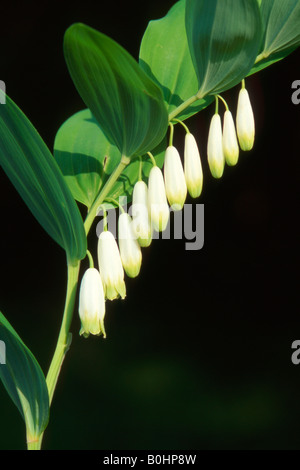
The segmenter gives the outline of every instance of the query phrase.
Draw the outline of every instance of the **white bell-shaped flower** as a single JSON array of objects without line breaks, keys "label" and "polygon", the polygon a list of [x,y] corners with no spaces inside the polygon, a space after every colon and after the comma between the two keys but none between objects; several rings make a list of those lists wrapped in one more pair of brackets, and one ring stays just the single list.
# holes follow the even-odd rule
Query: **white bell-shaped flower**
[{"label": "white bell-shaped flower", "polygon": [[135,185],[133,191],[131,211],[132,221],[132,227],[140,246],[144,247],[148,247],[151,243],[152,239],[152,231],[150,218],[148,208],[148,189],[147,184],[143,181],[138,181]]},{"label": "white bell-shaped flower", "polygon": [[201,161],[200,154],[197,143],[195,137],[191,133],[187,133],[185,137],[184,156],[184,173],[188,191],[191,197],[195,198],[199,197],[202,191],[203,183],[203,174]]},{"label": "white bell-shaped flower", "polygon": [[158,232],[164,231],[168,223],[169,217],[169,207],[167,201],[164,180],[162,172],[158,166],[153,166],[150,172],[148,182],[148,205],[151,223],[154,230]]},{"label": "white bell-shaped flower", "polygon": [[170,205],[174,211],[181,210],[185,202],[187,194],[187,187],[183,168],[181,160],[179,153],[175,147],[171,145],[167,147],[165,154],[164,165],[164,175],[166,194]]},{"label": "white bell-shaped flower", "polygon": [[85,272],[81,282],[79,297],[79,313],[81,324],[80,334],[87,338],[90,334],[95,335],[99,335],[102,333],[105,338],[106,336],[104,327],[105,305],[105,298],[103,286],[100,274],[98,270],[94,268],[88,268]]},{"label": "white bell-shaped flower", "polygon": [[123,300],[126,295],[126,288],[124,280],[124,272],[118,246],[113,234],[109,231],[103,231],[100,235],[98,241],[98,262],[101,276],[106,297],[110,300],[117,299],[120,295]]},{"label": "white bell-shaped flower", "polygon": [[223,174],[225,162],[224,153],[223,154],[222,129],[220,114],[216,113],[212,117],[210,125],[208,138],[207,149],[208,162],[211,173],[214,178],[221,178]]},{"label": "white bell-shaped flower", "polygon": [[248,92],[245,88],[242,88],[239,93],[237,109],[236,122],[237,134],[240,146],[242,150],[247,151],[251,150],[253,146],[254,142],[255,134],[255,127],[254,116]]},{"label": "white bell-shaped flower", "polygon": [[223,127],[223,150],[226,163],[230,166],[234,166],[237,162],[239,157],[239,147],[236,132],[235,126],[232,114],[229,110],[226,110],[224,114]]},{"label": "white bell-shaped flower", "polygon": [[118,225],[118,237],[120,253],[123,267],[127,275],[132,278],[136,277],[139,274],[141,266],[142,258],[141,248],[137,240],[132,226],[132,222],[131,218],[128,213],[124,212],[119,216]]}]

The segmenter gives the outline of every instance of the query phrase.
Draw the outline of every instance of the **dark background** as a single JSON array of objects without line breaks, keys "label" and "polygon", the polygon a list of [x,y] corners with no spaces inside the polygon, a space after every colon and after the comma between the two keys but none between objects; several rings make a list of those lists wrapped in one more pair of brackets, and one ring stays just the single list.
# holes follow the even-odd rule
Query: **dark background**
[{"label": "dark background", "polygon": [[[185,251],[185,240],[154,240],[151,246],[143,251],[143,263],[140,277],[127,281],[127,299],[107,303],[106,323],[107,339],[90,337],[87,341],[78,335],[80,324],[76,309],[72,326],[73,342],[65,361],[51,410],[51,416],[44,440],[44,449],[300,449],[299,407],[300,367],[291,363],[291,342],[300,338],[299,293],[299,238],[298,209],[299,160],[299,123],[300,107],[291,103],[291,83],[299,78],[299,49],[284,60],[246,79],[256,118],[256,142],[252,152],[241,152],[239,164],[233,168],[226,168],[223,178],[217,181],[210,176],[206,160],[206,143],[209,123],[213,111],[210,107],[188,122],[199,143],[204,169],[204,191],[198,202],[205,204],[205,244],[201,251]],[[64,30],[75,21],[83,22],[111,36],[137,58],[141,38],[149,20],[164,16],[174,1],[156,0],[151,2],[55,1],[14,1],[1,6],[1,46],[0,79],[5,81],[8,93],[37,128],[51,150],[57,129],[71,114],[85,107],[71,82],[64,62],[62,46]],[[46,371],[54,349],[64,302],[66,279],[64,252],[48,236],[38,224],[1,169],[1,309]],[[24,449],[24,426],[17,410],[0,385],[0,449]],[[236,88],[224,94],[234,114],[238,92]],[[184,134],[178,129],[175,134],[175,143],[181,152]],[[96,249],[96,236],[93,229],[89,240],[91,251]]]}]

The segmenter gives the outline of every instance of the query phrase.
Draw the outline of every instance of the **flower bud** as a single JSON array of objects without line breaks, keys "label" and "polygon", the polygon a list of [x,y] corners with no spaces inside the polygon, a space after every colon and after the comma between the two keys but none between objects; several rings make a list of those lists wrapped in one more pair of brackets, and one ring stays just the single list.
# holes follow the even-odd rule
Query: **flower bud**
[{"label": "flower bud", "polygon": [[110,300],[120,297],[124,299],[126,295],[126,289],[124,279],[124,273],[119,250],[117,243],[113,235],[110,231],[103,231],[100,235],[98,241],[98,260],[100,272],[106,297]]},{"label": "flower bud", "polygon": [[148,210],[148,187],[144,181],[138,181],[135,185],[133,191],[131,211],[132,217],[132,227],[140,246],[144,247],[148,247],[151,243],[152,239],[152,231],[150,218]]},{"label": "flower bud", "polygon": [[180,156],[177,150],[174,146],[168,146],[165,153],[164,168],[164,175],[166,194],[170,205],[174,211],[181,210],[185,202],[187,194],[187,187],[183,168]]},{"label": "flower bud", "polygon": [[234,121],[231,112],[227,109],[224,114],[223,127],[223,149],[225,160],[228,165],[233,166],[237,163],[239,156],[239,147],[237,139]]},{"label": "flower bud", "polygon": [[221,119],[219,114],[215,113],[211,120],[209,131],[207,147],[208,162],[211,173],[214,178],[221,178],[223,174],[225,161],[223,152],[222,133]]},{"label": "flower bud", "polygon": [[248,92],[245,88],[242,88],[239,93],[237,109],[236,124],[237,130],[237,134],[240,146],[242,150],[247,151],[251,150],[253,146],[254,142],[255,134],[255,128],[254,117],[252,108]]},{"label": "flower bud", "polygon": [[196,198],[200,196],[202,190],[203,182],[203,174],[200,155],[197,143],[194,137],[191,133],[187,133],[185,137],[184,158],[184,173],[188,191],[191,197]]},{"label": "flower bud", "polygon": [[141,249],[139,244],[133,231],[132,225],[132,221],[129,214],[124,212],[119,216],[118,225],[118,236],[120,252],[123,267],[127,275],[132,278],[136,277],[140,272],[142,257]]},{"label": "flower bud", "polygon": [[153,166],[150,171],[148,183],[148,205],[150,216],[152,226],[157,232],[164,231],[168,223],[169,217],[169,207],[167,201],[164,180],[162,173],[159,167]]},{"label": "flower bud", "polygon": [[86,271],[82,279],[80,288],[79,299],[79,314],[81,321],[80,335],[87,337],[91,334],[98,335],[103,334],[104,338],[106,337],[104,326],[105,306],[105,300],[103,286],[100,274],[98,270],[94,268],[88,268]]}]

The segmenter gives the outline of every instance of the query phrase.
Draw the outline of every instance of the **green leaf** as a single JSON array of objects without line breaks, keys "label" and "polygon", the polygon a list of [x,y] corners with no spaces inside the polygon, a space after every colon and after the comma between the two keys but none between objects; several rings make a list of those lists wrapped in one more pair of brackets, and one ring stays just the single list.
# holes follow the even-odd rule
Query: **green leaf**
[{"label": "green leaf", "polygon": [[0,338],[5,344],[5,361],[0,361],[5,363],[0,365],[0,377],[8,393],[20,412],[25,422],[26,428],[26,434],[28,442],[37,440],[47,426],[49,417],[49,399],[47,387],[44,375],[37,361],[31,352],[22,341],[16,332],[0,311]]},{"label": "green leaf", "polygon": [[106,175],[111,173],[114,168],[121,158],[121,154],[117,147],[109,142],[103,133],[99,125],[88,108],[73,115],[61,126],[56,135],[54,145],[54,156],[62,172],[74,198],[85,205],[90,208],[101,188]]},{"label": "green leaf", "polygon": [[[185,23],[185,12],[186,0],[181,0],[174,5],[169,11],[166,16],[158,20],[150,21],[142,39],[140,50],[140,56],[139,61],[141,66],[150,77],[159,85],[163,92],[164,98],[169,114],[173,111],[185,101],[196,94],[198,90],[198,81],[190,53],[186,32]],[[176,116],[183,120],[191,116],[207,106],[213,101],[213,97],[207,97],[198,101]]]},{"label": "green leaf", "polygon": [[168,117],[161,90],[146,74],[130,54],[112,39],[101,33],[83,24],[74,24],[65,32],[64,45],[65,57],[70,74],[76,87],[84,102],[92,112],[110,142],[115,144],[123,155],[130,157],[136,154],[143,154],[157,146],[166,134],[168,123]]},{"label": "green leaf", "polygon": [[60,170],[49,150],[36,130],[22,112],[10,98],[6,96],[6,105],[0,105],[0,162],[7,175],[35,217],[51,237],[66,250],[70,260],[80,259],[84,257],[86,252],[86,238],[82,219],[77,206],[64,180]]},{"label": "green leaf", "polygon": [[208,94],[215,94],[220,93],[236,85],[247,75],[254,63],[260,47],[262,34],[261,21],[257,0],[186,0],[186,29],[192,57],[198,78],[199,91],[198,96],[202,98]]},{"label": "green leaf", "polygon": [[[117,147],[111,144],[107,139],[96,120],[89,109],[85,109],[71,116],[59,129],[55,139],[54,148],[54,156],[75,199],[84,204],[90,208],[99,193],[107,181],[110,175],[121,160],[121,154]],[[139,170],[139,159],[132,159],[110,191],[107,197],[111,197],[117,199],[122,196],[126,196],[129,203],[134,183],[138,180]],[[153,152],[159,166],[163,164],[164,153],[166,146],[165,139]],[[145,179],[148,175],[152,166],[149,158],[143,158],[143,175]]]},{"label": "green leaf", "polygon": [[259,55],[256,63],[251,70],[250,74],[254,73],[282,59],[296,49],[300,44],[300,4],[299,0],[262,0],[260,9],[263,23],[264,34]]}]

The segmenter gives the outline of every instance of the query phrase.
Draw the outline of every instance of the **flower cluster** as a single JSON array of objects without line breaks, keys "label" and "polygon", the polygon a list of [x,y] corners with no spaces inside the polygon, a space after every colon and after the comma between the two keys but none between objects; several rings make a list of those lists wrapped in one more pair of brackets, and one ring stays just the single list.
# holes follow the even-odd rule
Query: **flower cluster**
[{"label": "flower cluster", "polygon": [[[90,334],[106,336],[104,327],[105,301],[120,298],[124,299],[126,295],[126,288],[124,278],[124,273],[131,278],[137,277],[141,269],[142,257],[141,248],[150,246],[154,230],[160,233],[166,229],[169,219],[170,211],[169,206],[175,211],[182,210],[188,193],[193,199],[200,196],[203,184],[203,173],[200,155],[196,140],[189,131],[186,125],[179,121],[186,129],[184,148],[184,160],[183,165],[177,149],[172,145],[173,131],[173,124],[170,124],[172,132],[165,154],[163,171],[158,167],[152,154],[148,152],[153,164],[149,174],[148,185],[141,178],[134,185],[132,197],[131,216],[120,206],[121,213],[118,220],[118,243],[110,230],[105,227],[98,240],[98,262],[99,270],[95,269],[92,262],[83,277],[80,290],[79,307],[79,313],[81,321],[81,328],[80,333],[86,337]],[[254,120],[251,104],[247,90],[242,86],[239,95],[236,120],[236,130],[232,115],[225,101],[218,95],[216,103],[220,97],[226,106],[223,122],[223,129],[217,106],[210,124],[207,147],[207,155],[209,167],[213,177],[220,178],[223,174],[225,162],[232,167],[237,163],[239,156],[239,146],[244,150],[250,150],[254,142]]]},{"label": "flower cluster", "polygon": [[242,150],[247,151],[252,149],[254,142],[255,132],[255,128],[253,112],[248,92],[243,85],[239,93],[236,118],[236,129],[233,117],[225,101],[226,110],[224,114],[223,125],[223,130],[220,116],[217,109],[211,120],[209,131],[207,147],[207,153],[209,168],[214,178],[221,178],[223,174],[225,163],[232,167],[238,162],[239,154],[239,145]]}]

